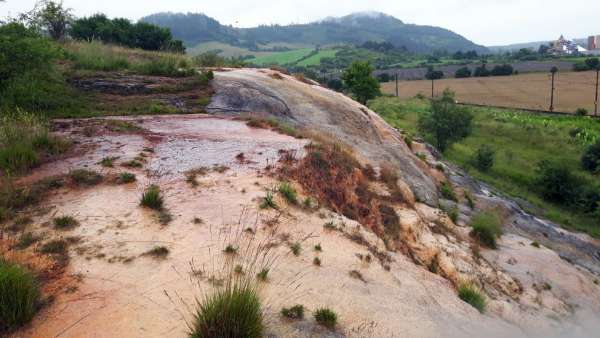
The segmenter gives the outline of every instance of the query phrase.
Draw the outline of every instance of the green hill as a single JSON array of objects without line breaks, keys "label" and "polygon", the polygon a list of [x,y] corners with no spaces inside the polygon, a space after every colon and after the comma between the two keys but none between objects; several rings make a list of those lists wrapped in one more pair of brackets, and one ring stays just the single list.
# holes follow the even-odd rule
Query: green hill
[{"label": "green hill", "polygon": [[[308,46],[319,46],[341,44],[361,44],[368,41],[389,42],[399,48],[405,47],[409,52],[422,53],[428,53],[438,50],[445,50],[449,52],[475,50],[480,53],[489,51],[485,47],[478,45],[451,31],[437,27],[406,24],[394,17],[380,13],[358,13],[338,18],[330,18],[307,24],[283,25],[264,25],[252,28],[238,28],[222,25],[217,21],[203,14],[157,13],[140,20],[170,28],[175,38],[185,41],[188,46],[194,46],[206,42],[219,42],[247,49],[251,51],[282,51],[289,48],[279,47],[288,44],[300,44]],[[265,50],[264,45],[275,46]]]}]

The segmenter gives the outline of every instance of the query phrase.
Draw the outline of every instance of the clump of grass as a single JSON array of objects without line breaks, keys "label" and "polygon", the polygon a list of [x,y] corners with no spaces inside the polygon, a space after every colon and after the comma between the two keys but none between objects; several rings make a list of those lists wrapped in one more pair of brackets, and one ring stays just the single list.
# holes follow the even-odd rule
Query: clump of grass
[{"label": "clump of grass", "polygon": [[321,266],[321,261],[319,257],[315,257],[313,260],[313,265],[317,266]]},{"label": "clump of grass", "polygon": [[300,243],[298,242],[297,242],[290,245],[290,249],[292,253],[296,256],[299,256],[301,252],[302,248]]},{"label": "clump of grass", "polygon": [[18,328],[30,322],[38,309],[40,292],[36,281],[31,272],[20,266],[0,260],[0,333]]},{"label": "clump of grass", "polygon": [[269,191],[263,199],[262,203],[260,204],[260,208],[262,209],[266,209],[270,208],[274,209],[278,209],[278,207],[274,199],[273,193]]},{"label": "clump of grass", "polygon": [[16,249],[22,250],[26,249],[39,240],[40,239],[33,234],[34,233],[28,232],[21,235],[16,245]]},{"label": "clump of grass", "polygon": [[441,185],[440,189],[440,192],[443,198],[449,200],[453,201],[457,201],[457,197],[452,186],[449,182],[445,182]]},{"label": "clump of grass", "polygon": [[105,157],[98,163],[102,166],[105,167],[110,168],[114,167],[114,161],[115,161],[119,158],[117,157]]},{"label": "clump of grass", "polygon": [[259,272],[257,274],[257,278],[261,281],[265,282],[267,281],[270,270],[268,268],[264,268]]},{"label": "clump of grass", "polygon": [[144,207],[156,210],[161,210],[163,207],[163,199],[161,195],[161,189],[156,185],[150,185],[144,192],[141,198],[140,205]]},{"label": "clump of grass", "polygon": [[305,209],[312,209],[314,208],[316,203],[312,197],[306,197],[303,201],[303,203],[302,204]]},{"label": "clump of grass", "polygon": [[324,229],[329,230],[336,230],[337,228],[334,223],[333,221],[330,221],[328,222],[323,225]]},{"label": "clump of grass", "polygon": [[173,218],[172,214],[168,211],[164,209],[161,209],[158,214],[158,219],[160,224],[164,225],[168,225],[173,219]]},{"label": "clump of grass", "polygon": [[128,161],[123,163],[122,166],[129,168],[139,168],[143,167],[143,164],[139,161],[135,159]]},{"label": "clump of grass", "polygon": [[314,317],[317,323],[329,329],[333,330],[335,327],[337,323],[337,314],[332,310],[328,308],[321,308],[317,310],[316,310],[314,314]]},{"label": "clump of grass", "polygon": [[231,255],[236,255],[238,251],[238,248],[231,244],[228,244],[224,250],[222,251],[226,254]]},{"label": "clump of grass", "polygon": [[99,184],[103,180],[103,176],[96,172],[90,170],[84,169],[77,169],[69,172],[69,177],[74,183],[78,185],[82,185],[91,186]]},{"label": "clump of grass", "polygon": [[59,240],[52,240],[48,242],[47,242],[40,248],[40,252],[45,254],[49,254],[64,255],[67,253],[68,244],[65,240],[61,239],[57,239]]},{"label": "clump of grass", "polygon": [[314,250],[318,252],[322,252],[322,247],[320,243],[314,246]]},{"label": "clump of grass", "polygon": [[166,258],[170,252],[170,251],[167,247],[163,246],[157,246],[143,254],[145,255],[153,257],[153,258],[162,259]]},{"label": "clump of grass", "polygon": [[235,274],[240,275],[244,274],[244,271],[243,266],[238,264],[238,265],[235,266],[234,271]]},{"label": "clump of grass", "polygon": [[79,223],[74,217],[70,216],[62,216],[60,217],[54,218],[53,222],[56,229],[62,229],[60,230],[71,229],[80,225],[79,224]]},{"label": "clump of grass", "polygon": [[304,317],[304,306],[299,304],[293,306],[289,308],[282,308],[281,312],[280,312],[282,316],[288,319],[297,320],[303,319]]},{"label": "clump of grass", "polygon": [[479,243],[493,249],[497,249],[497,240],[502,234],[501,219],[497,214],[489,211],[479,213],[473,217],[471,224],[472,230],[471,234],[479,241]]},{"label": "clump of grass", "polygon": [[474,198],[472,194],[469,190],[464,190],[464,196],[470,209],[473,210],[475,207],[475,202]]},{"label": "clump of grass", "polygon": [[122,172],[124,173],[120,173],[117,179],[117,183],[120,184],[126,184],[131,183],[136,181],[136,175],[132,173],[126,172]]},{"label": "clump of grass", "polygon": [[295,189],[290,183],[286,182],[280,184],[278,190],[281,195],[291,204],[297,204],[297,193]]},{"label": "clump of grass", "polygon": [[0,117],[0,172],[21,173],[40,164],[42,159],[45,154],[58,154],[64,152],[68,149],[69,145],[64,139],[51,135],[49,131],[48,122],[38,115],[17,110],[13,112],[3,111]]},{"label": "clump of grass", "polygon": [[541,247],[539,242],[535,241],[531,243],[531,247],[532,246],[536,248],[540,248]]},{"label": "clump of grass", "polygon": [[192,221],[194,222],[192,223],[199,225],[199,224],[203,224],[204,223],[202,219],[198,217],[194,217]]},{"label": "clump of grass", "polygon": [[197,308],[189,334],[190,338],[223,337],[237,337],[256,338],[263,337],[264,331],[263,315],[260,300],[257,291],[252,283],[243,281],[229,282],[223,287],[218,289],[201,300],[197,300]]},{"label": "clump of grass", "polygon": [[486,302],[485,298],[483,295],[473,284],[469,283],[464,283],[459,286],[458,290],[458,294],[459,298],[469,304],[475,308],[481,313],[485,312]]}]

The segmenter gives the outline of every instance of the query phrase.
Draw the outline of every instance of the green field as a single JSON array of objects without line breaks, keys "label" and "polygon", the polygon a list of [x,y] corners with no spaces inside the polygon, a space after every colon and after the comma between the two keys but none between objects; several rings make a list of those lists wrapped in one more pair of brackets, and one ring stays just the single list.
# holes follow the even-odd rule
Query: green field
[{"label": "green field", "polygon": [[326,58],[331,58],[335,57],[338,50],[334,49],[329,49],[325,50],[321,50],[316,54],[296,64],[299,66],[307,67],[308,66],[316,66],[320,65],[321,61],[321,59]]},{"label": "green field", "polygon": [[187,53],[191,55],[196,55],[204,53],[211,51],[220,51],[219,55],[223,57],[240,57],[250,55],[257,57],[262,57],[267,56],[273,54],[273,52],[251,51],[245,48],[230,45],[225,43],[217,42],[206,42],[187,49]]},{"label": "green field", "polygon": [[273,53],[269,55],[252,59],[246,60],[249,62],[260,66],[273,65],[275,64],[282,65],[294,63],[304,57],[311,53],[314,50],[311,48],[304,48],[290,51]]},{"label": "green field", "polygon": [[[484,108],[470,108],[475,116],[473,132],[471,136],[453,145],[444,155],[447,160],[458,165],[466,170],[473,176],[495,187],[502,192],[525,201],[522,205],[529,212],[544,217],[571,229],[586,232],[596,237],[600,237],[600,222],[591,215],[543,200],[538,192],[538,187],[534,184],[537,164],[542,160],[546,160],[563,163],[575,174],[587,182],[589,186],[595,186],[600,190],[598,177],[583,171],[580,166],[581,155],[587,145],[600,139],[600,121],[587,117],[541,115],[521,111]],[[371,101],[370,107],[377,112],[390,124],[418,136],[417,123],[420,114],[430,109],[428,101],[415,99],[405,100],[387,97],[382,97]],[[490,145],[496,152],[494,165],[488,173],[481,172],[471,166],[471,159],[476,150],[483,144]]]}]

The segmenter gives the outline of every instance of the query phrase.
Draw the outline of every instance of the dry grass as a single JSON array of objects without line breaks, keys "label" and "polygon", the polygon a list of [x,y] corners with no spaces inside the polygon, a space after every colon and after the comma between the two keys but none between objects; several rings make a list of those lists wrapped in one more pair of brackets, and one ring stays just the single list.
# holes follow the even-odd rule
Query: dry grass
[{"label": "dry grass", "polygon": [[[456,99],[460,102],[505,107],[532,109],[547,110],[550,104],[550,75],[545,73],[533,73],[503,77],[473,78],[461,79],[444,79],[436,81],[435,90],[437,96],[441,95],[442,91],[447,88],[456,93]],[[577,108],[585,108],[592,112],[594,107],[594,100],[595,72],[572,72],[567,73],[559,73],[556,79],[555,104],[555,111],[574,113]],[[405,99],[414,97],[419,93],[431,94],[431,81],[425,80],[423,81],[404,81],[399,83],[399,89],[400,97]],[[383,92],[390,94],[395,94],[395,83],[384,83],[382,87]]]}]

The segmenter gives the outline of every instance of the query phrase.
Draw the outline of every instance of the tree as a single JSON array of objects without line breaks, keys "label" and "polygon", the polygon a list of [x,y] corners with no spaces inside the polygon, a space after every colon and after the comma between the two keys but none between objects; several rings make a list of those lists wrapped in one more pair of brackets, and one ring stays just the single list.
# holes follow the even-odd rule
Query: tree
[{"label": "tree", "polygon": [[471,77],[472,73],[470,69],[467,67],[461,67],[463,68],[459,68],[455,73],[455,78],[467,78]]},{"label": "tree", "polygon": [[66,35],[68,27],[73,20],[73,17],[71,13],[71,9],[64,9],[62,2],[56,2],[49,0],[43,0],[37,4],[42,7],[37,13],[36,18],[39,24],[48,34],[53,40],[62,40]]},{"label": "tree", "polygon": [[431,96],[433,99],[434,95],[434,81],[440,79],[444,77],[444,73],[441,71],[437,70],[437,71],[433,69],[434,68],[430,66],[425,76],[427,80],[431,80]]},{"label": "tree", "polygon": [[372,75],[373,69],[369,62],[355,61],[345,70],[342,76],[342,79],[348,89],[357,99],[361,104],[366,104],[368,100],[372,99],[379,95],[380,95],[380,89],[379,82]]},{"label": "tree", "polygon": [[538,164],[538,167],[536,173],[535,183],[543,197],[545,199],[552,202],[573,204],[580,194],[582,185],[581,180],[571,172],[571,170],[563,163],[554,163],[544,160]]},{"label": "tree", "polygon": [[423,114],[419,117],[418,126],[419,130],[429,136],[433,141],[438,149],[443,152],[453,143],[470,135],[473,116],[466,108],[456,105],[453,93],[447,89],[444,92],[442,98],[431,101],[431,111]]},{"label": "tree", "polygon": [[490,71],[487,69],[487,65],[488,64],[484,63],[483,64],[475,69],[473,76],[476,77],[487,77],[491,75]]},{"label": "tree", "polygon": [[496,76],[507,76],[512,75],[514,71],[513,67],[509,64],[505,64],[501,65],[495,65],[491,72],[491,75]]},{"label": "tree", "polygon": [[472,165],[482,172],[487,172],[493,167],[494,163],[495,151],[488,145],[484,144],[478,148],[471,161]]}]

